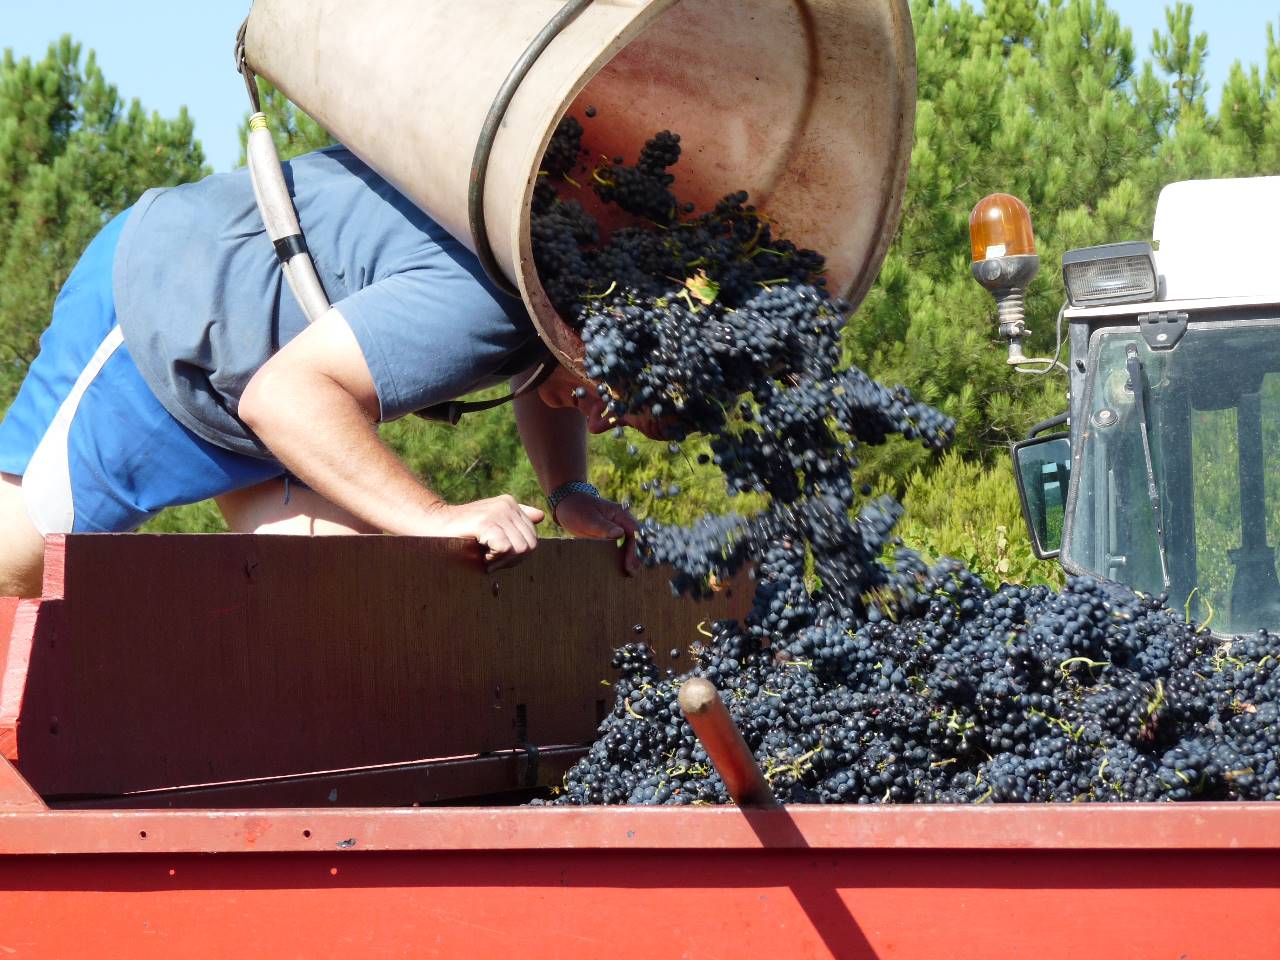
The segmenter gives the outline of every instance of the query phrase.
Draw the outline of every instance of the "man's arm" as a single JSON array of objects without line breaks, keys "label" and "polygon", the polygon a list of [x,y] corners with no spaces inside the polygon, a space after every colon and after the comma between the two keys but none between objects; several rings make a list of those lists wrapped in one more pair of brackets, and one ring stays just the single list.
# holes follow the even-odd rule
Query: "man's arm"
[{"label": "man's arm", "polygon": [[[586,422],[584,416],[573,408],[551,408],[541,400],[536,389],[515,398],[513,404],[520,438],[544,493],[549,494],[565,483],[587,480]],[[527,371],[511,380],[513,390],[529,379]]]},{"label": "man's arm", "polygon": [[[544,403],[535,390],[517,397],[513,402],[519,433],[524,447],[544,492],[549,494],[567,482],[587,480],[586,418],[574,408],[553,408]],[[634,517],[620,504],[583,493],[575,493],[561,500],[553,517],[561,527],[578,537],[605,539],[627,538],[623,545],[625,570],[634,574],[640,566],[634,540],[639,527]],[[513,389],[528,379],[528,372],[512,379]]]},{"label": "man's arm", "polygon": [[375,385],[354,335],[337,310],[331,310],[278,351],[251,379],[240,400],[239,415],[283,464],[325,498],[382,530],[405,535],[466,537],[481,542],[494,566],[505,565],[537,546],[533,524],[542,520],[543,512],[504,496],[454,507],[424,486],[380,439],[375,430],[380,411]]}]

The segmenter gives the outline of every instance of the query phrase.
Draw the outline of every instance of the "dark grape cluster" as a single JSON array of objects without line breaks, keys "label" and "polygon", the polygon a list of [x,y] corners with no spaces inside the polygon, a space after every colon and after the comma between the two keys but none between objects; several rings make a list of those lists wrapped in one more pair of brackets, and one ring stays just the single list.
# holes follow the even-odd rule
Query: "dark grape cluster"
[{"label": "dark grape cluster", "polygon": [[[671,566],[677,592],[704,596],[746,566],[756,580],[751,610],[743,620],[712,622],[682,677],[639,641],[616,651],[616,702],[585,757],[568,773],[554,803],[727,803],[725,787],[677,706],[678,685],[690,675],[715,683],[779,799],[795,803],[1280,799],[1280,640],[1264,632],[1223,644],[1156,599],[1086,577],[1072,578],[1063,592],[1011,584],[994,591],[955,560],[929,566],[893,538],[902,506],[855,483],[858,447],[902,436],[938,450],[949,442],[954,424],[941,413],[838,362],[845,306],[825,295],[821,257],[774,237],[773,225],[738,192],[697,217],[671,197],[670,217],[616,232],[605,242],[584,225],[581,207],[558,196],[551,177],[534,213],[535,252],[544,285],[562,314],[583,333],[588,369],[615,415],[642,410],[663,418],[674,437],[705,431],[729,491],[762,493],[766,507],[749,515],[706,516],[686,527],[645,523],[642,540],[646,562]],[[678,138],[663,133],[646,144],[636,168],[651,184],[627,197],[672,190]],[[601,185],[601,198],[624,202]]]},{"label": "dark grape cluster", "polygon": [[608,167],[598,167],[593,173],[597,191],[602,200],[616,204],[628,213],[648,219],[659,225],[667,224],[675,220],[678,212],[676,199],[670,189],[675,177],[666,170],[675,164],[680,156],[679,136],[668,131],[662,131],[645,144],[634,167],[618,164]]},{"label": "dark grape cluster", "polygon": [[[1074,578],[1060,594],[1043,587],[1005,586],[993,592],[956,563],[942,563],[925,572],[911,601],[889,616],[846,619],[826,613],[824,600],[804,580],[800,549],[777,545],[763,564],[755,606],[744,622],[716,621],[691,673],[714,681],[777,796],[788,803],[937,803],[1280,799],[1280,640],[1265,633],[1222,644],[1158,602],[1087,578]],[[677,705],[680,678],[663,673],[648,646],[632,643],[619,650],[617,701],[586,756],[567,775],[555,803],[725,803],[726,790]]]},{"label": "dark grape cluster", "polygon": [[562,179],[570,173],[579,160],[582,139],[584,131],[579,121],[571,115],[566,115],[560,122],[544,153],[540,169],[549,177]]}]

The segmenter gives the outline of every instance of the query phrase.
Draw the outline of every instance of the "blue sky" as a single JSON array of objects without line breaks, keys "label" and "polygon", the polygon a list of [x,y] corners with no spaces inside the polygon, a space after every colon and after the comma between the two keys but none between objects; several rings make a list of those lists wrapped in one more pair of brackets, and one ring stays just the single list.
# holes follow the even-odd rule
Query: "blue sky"
[{"label": "blue sky", "polygon": [[[216,0],[194,3],[170,0],[125,0],[119,4],[97,0],[0,0],[0,44],[20,56],[42,56],[49,42],[67,31],[87,49],[95,49],[105,74],[126,99],[138,97],[146,108],[171,117],[184,103],[195,118],[197,134],[215,171],[229,170],[239,157],[238,127],[247,111],[247,97],[232,64],[232,49],[237,28],[249,9],[249,0]],[[1201,0],[1196,6],[1196,28],[1209,34],[1208,78],[1211,85],[1210,100],[1214,107],[1231,62],[1261,63],[1265,52],[1267,22],[1280,22],[1280,5],[1274,0]],[[1109,0],[1132,30],[1140,57],[1148,52],[1152,30],[1164,24],[1164,0]]]}]

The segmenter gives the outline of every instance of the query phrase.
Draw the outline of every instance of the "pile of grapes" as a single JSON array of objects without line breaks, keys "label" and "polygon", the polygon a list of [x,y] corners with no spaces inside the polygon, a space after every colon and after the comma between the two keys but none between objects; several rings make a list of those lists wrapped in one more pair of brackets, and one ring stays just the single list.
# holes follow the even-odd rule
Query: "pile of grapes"
[{"label": "pile of grapes", "polygon": [[[953,560],[929,566],[893,537],[901,506],[854,483],[857,447],[898,435],[941,449],[954,425],[937,411],[840,364],[839,337],[847,308],[824,291],[821,256],[778,238],[770,220],[735,192],[698,216],[672,192],[680,138],[664,131],[646,143],[634,167],[617,158],[587,170],[580,123],[568,117],[547,152],[534,203],[534,253],[544,285],[560,313],[583,334],[589,373],[615,416],[639,410],[661,417],[674,438],[704,431],[730,491],[762,492],[768,506],[749,516],[706,516],[687,528],[646,523],[641,541],[647,563],[671,565],[677,592],[703,596],[749,563],[757,582],[751,610],[743,621],[714,621],[684,676],[675,676],[680,650],[661,654],[637,639],[616,651],[616,702],[588,753],[566,776],[555,803],[705,804],[729,802],[725,788],[676,704],[679,684],[689,675],[714,682],[780,800],[825,803],[1277,799],[1280,795],[1280,641],[1264,632],[1222,644],[1161,602],[1090,578],[1073,578],[1063,592],[1008,584],[995,592]],[[601,240],[598,225],[564,189],[574,173],[589,179],[600,199],[626,210],[638,223]]]}]

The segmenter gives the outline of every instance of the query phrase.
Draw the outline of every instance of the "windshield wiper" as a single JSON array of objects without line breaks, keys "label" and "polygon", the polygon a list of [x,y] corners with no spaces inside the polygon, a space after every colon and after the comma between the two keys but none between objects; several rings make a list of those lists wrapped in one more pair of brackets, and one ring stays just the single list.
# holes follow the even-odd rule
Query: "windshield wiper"
[{"label": "windshield wiper", "polygon": [[1130,343],[1126,349],[1126,365],[1130,387],[1135,399],[1135,406],[1141,438],[1148,489],[1148,495],[1152,508],[1164,591],[1168,593],[1170,586],[1162,507],[1151,451],[1145,399],[1146,381],[1136,346]]}]

